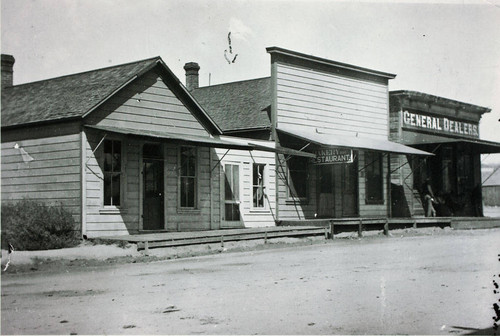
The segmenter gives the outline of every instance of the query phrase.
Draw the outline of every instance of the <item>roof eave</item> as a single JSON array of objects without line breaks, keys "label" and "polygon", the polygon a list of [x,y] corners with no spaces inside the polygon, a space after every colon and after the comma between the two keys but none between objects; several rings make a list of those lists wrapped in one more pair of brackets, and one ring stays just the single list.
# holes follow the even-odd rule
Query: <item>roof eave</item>
[{"label": "roof eave", "polygon": [[315,56],[309,55],[286,49],[274,46],[266,48],[266,51],[270,54],[279,54],[291,57],[296,58],[302,59],[335,67],[367,74],[388,79],[394,79],[396,76],[396,74],[389,73],[370,69],[348,64],[335,61]]}]

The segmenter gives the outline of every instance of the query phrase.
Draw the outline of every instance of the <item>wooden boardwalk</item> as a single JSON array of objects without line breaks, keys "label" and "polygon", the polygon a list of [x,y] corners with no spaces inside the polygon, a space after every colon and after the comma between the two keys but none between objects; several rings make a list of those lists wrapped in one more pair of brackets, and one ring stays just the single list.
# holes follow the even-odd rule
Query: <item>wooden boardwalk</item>
[{"label": "wooden boardwalk", "polygon": [[223,247],[224,242],[233,241],[259,239],[266,239],[281,237],[312,236],[324,235],[325,239],[333,239],[335,234],[342,232],[357,231],[359,237],[363,237],[363,231],[374,230],[383,230],[386,236],[390,229],[405,228],[411,227],[415,228],[426,227],[452,227],[456,229],[474,229],[500,227],[500,218],[489,218],[485,217],[467,218],[433,217],[435,218],[353,218],[331,219],[319,219],[284,221],[279,222],[278,226],[272,227],[247,228],[181,232],[165,232],[145,233],[129,235],[98,237],[102,239],[121,241],[126,241],[137,244],[138,249],[143,249],[147,254],[149,248],[179,246],[197,244],[216,243],[220,242]]},{"label": "wooden boardwalk", "polygon": [[215,243],[219,242],[223,245],[226,241],[233,241],[257,239],[264,239],[282,237],[307,236],[323,235],[327,238],[328,232],[327,228],[310,226],[295,226],[291,227],[281,226],[275,227],[248,228],[236,229],[230,229],[203,231],[177,232],[165,232],[149,233],[130,235],[100,237],[98,238],[121,241],[126,241],[137,244],[138,249],[142,249],[147,250],[154,247],[167,247],[196,244]]}]

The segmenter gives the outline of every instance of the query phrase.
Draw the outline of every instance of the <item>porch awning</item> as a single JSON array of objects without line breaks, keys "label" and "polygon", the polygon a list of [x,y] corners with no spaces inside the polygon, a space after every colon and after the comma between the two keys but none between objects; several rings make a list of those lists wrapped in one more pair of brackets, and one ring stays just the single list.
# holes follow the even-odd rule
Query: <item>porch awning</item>
[{"label": "porch awning", "polygon": [[318,144],[318,145],[340,147],[352,149],[369,150],[400,154],[425,155],[435,155],[430,153],[414,148],[390,141],[370,138],[366,137],[360,137],[339,135],[315,132],[301,128],[280,127],[276,130],[285,134],[302,139],[302,140]]},{"label": "porch awning", "polygon": [[97,130],[108,133],[120,134],[138,138],[153,139],[156,141],[167,141],[173,143],[196,145],[206,147],[230,149],[243,150],[259,150],[269,152],[273,152],[311,157],[315,157],[313,153],[308,153],[286,148],[276,147],[274,142],[260,143],[256,143],[249,139],[227,136],[218,137],[208,136],[200,136],[185,134],[176,134],[172,133],[147,130],[142,130],[107,126],[85,125],[86,128]]},{"label": "porch awning", "polygon": [[168,132],[164,132],[148,130],[142,130],[107,126],[85,125],[86,128],[102,131],[108,133],[120,134],[138,138],[153,139],[157,141],[165,141],[182,144],[196,145],[200,146],[216,148],[236,149],[243,150],[250,150],[255,149],[257,147],[247,142],[236,142],[225,139],[224,140],[217,137],[192,135],[188,134],[176,134]]},{"label": "porch awning", "polygon": [[443,138],[445,139],[437,139],[439,140],[434,139],[428,142],[424,140],[407,144],[415,147],[421,147],[425,145],[451,144],[466,144],[470,145],[473,151],[477,153],[483,154],[487,154],[500,153],[500,143],[491,141],[476,139],[456,139],[448,138],[450,139]]}]

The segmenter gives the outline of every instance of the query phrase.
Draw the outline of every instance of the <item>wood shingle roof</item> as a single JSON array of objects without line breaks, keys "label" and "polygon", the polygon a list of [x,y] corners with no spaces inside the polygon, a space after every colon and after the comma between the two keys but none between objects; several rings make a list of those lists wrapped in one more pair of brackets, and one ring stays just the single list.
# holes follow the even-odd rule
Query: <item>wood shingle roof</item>
[{"label": "wood shingle roof", "polygon": [[2,127],[7,127],[42,122],[54,121],[82,117],[128,82],[155,66],[161,57],[155,57],[149,59],[85,72],[9,87],[2,90],[2,108],[1,119]]},{"label": "wood shingle roof", "polygon": [[268,112],[271,104],[271,77],[262,78],[242,81],[222,84],[199,88],[192,91],[191,93],[199,103],[222,130],[223,132],[258,129],[269,129],[271,125]]}]

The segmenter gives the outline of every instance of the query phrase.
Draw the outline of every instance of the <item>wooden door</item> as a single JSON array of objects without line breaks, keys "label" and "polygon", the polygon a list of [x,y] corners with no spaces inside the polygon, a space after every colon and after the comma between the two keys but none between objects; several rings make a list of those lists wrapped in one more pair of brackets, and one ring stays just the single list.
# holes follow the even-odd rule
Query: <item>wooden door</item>
[{"label": "wooden door", "polygon": [[145,144],[143,147],[143,230],[160,230],[165,228],[164,215],[164,165],[161,145],[157,144]]},{"label": "wooden door", "polygon": [[343,164],[342,167],[342,208],[342,217],[354,217],[358,215],[358,178],[357,161],[349,164]]},{"label": "wooden door", "polygon": [[317,188],[318,192],[318,201],[317,214],[319,218],[331,218],[335,217],[335,207],[334,184],[333,165],[321,165],[317,167],[318,184]]},{"label": "wooden door", "polygon": [[223,180],[222,186],[223,194],[223,199],[221,212],[222,216],[221,221],[221,227],[226,228],[233,228],[242,227],[240,192],[240,166],[236,164],[225,164],[223,167]]}]

